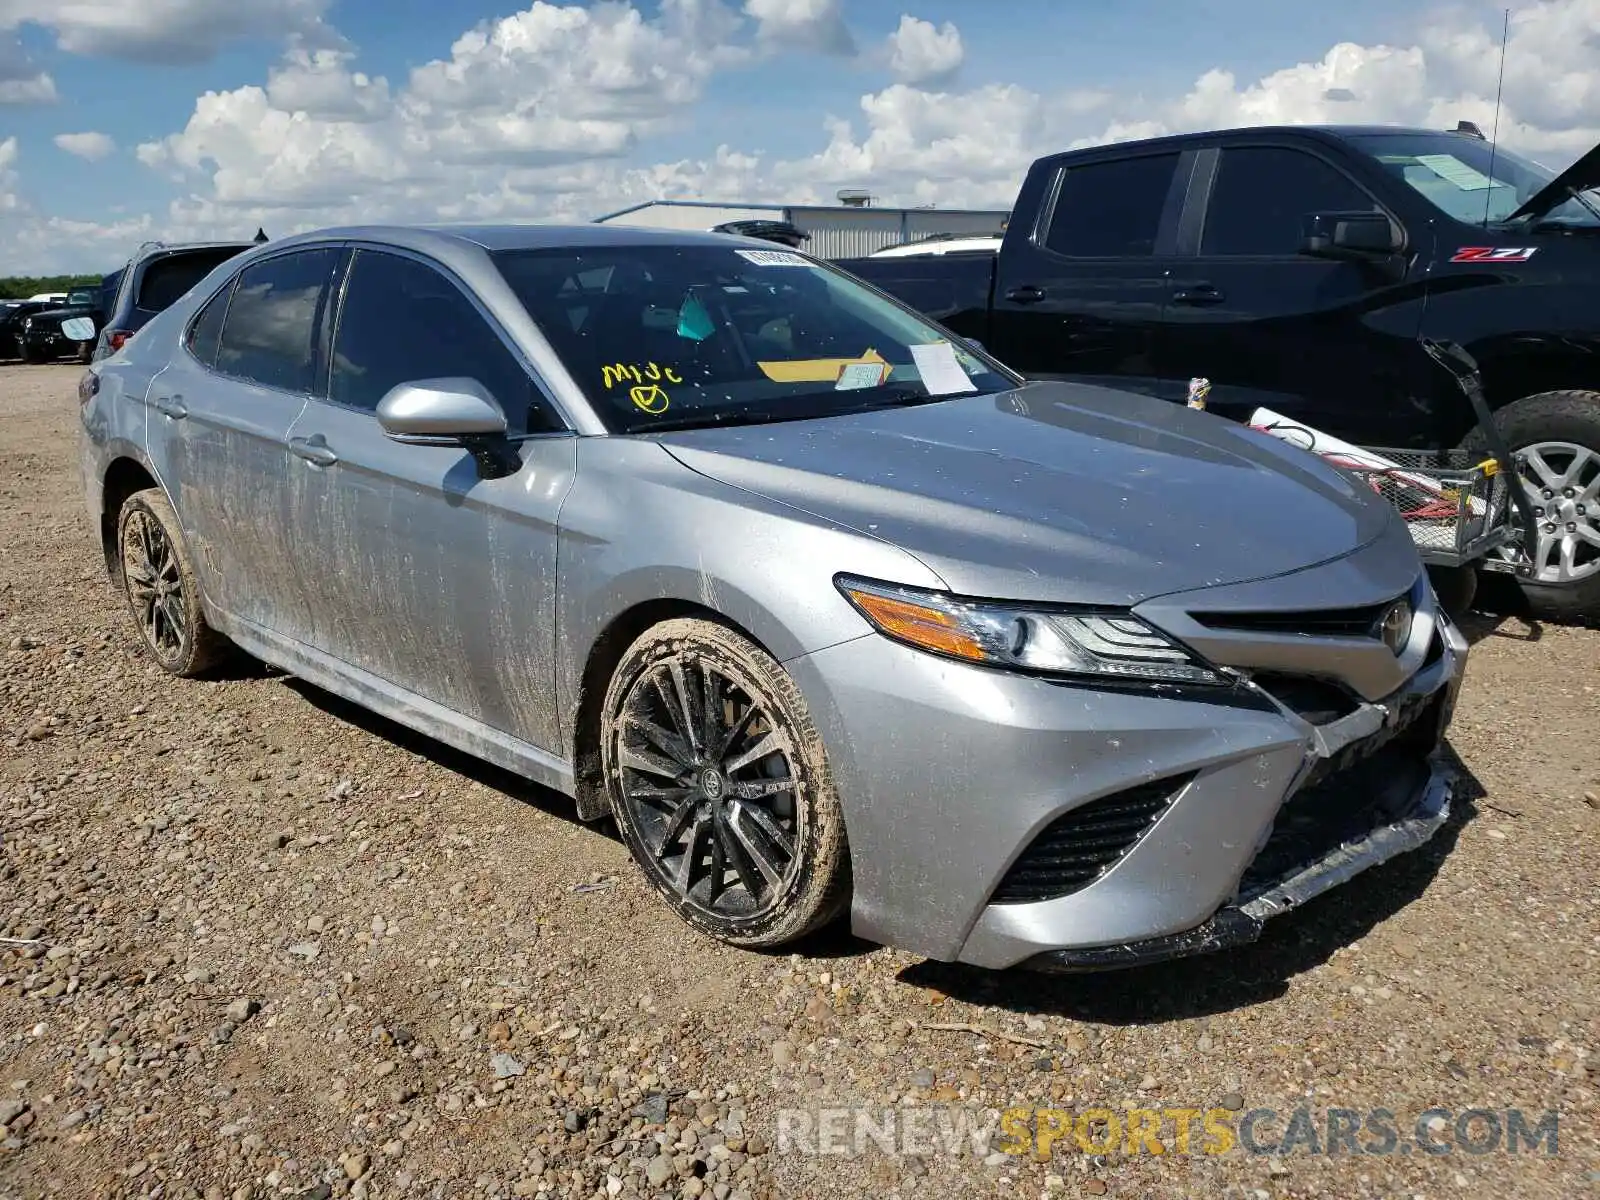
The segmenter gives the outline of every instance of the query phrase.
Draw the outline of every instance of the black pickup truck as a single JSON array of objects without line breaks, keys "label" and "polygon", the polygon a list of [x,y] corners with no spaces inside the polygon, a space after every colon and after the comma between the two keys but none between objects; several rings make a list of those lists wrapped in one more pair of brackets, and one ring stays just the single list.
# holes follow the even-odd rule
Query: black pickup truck
[{"label": "black pickup truck", "polygon": [[1212,381],[1207,408],[1242,421],[1260,405],[1358,445],[1421,449],[1476,446],[1482,435],[1459,385],[1422,350],[1422,337],[1457,342],[1474,356],[1506,444],[1519,454],[1540,530],[1533,575],[1521,584],[1533,612],[1554,617],[1600,616],[1600,193],[1600,146],[1559,174],[1484,140],[1475,128],[1453,131],[1373,127],[1252,128],[1122,143],[1042,158],[1025,179],[999,253],[852,259],[835,264],[902,299],[1030,377],[1098,382],[1184,402],[1192,376]]}]

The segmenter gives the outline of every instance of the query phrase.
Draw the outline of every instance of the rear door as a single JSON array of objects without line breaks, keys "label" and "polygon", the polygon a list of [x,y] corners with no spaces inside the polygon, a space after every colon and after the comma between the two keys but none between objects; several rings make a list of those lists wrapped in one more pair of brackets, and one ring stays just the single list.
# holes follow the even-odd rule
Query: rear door
[{"label": "rear door", "polygon": [[1156,361],[1156,339],[1169,291],[1168,281],[1188,174],[1189,156],[1175,148],[1090,159],[1066,158],[1046,180],[1037,205],[1038,221],[1027,237],[1010,237],[999,257],[989,347],[1001,360],[1031,379],[1078,379],[1159,394],[1161,383]]},{"label": "rear door", "polygon": [[1423,312],[1423,285],[1378,262],[1337,261],[1301,254],[1306,218],[1318,212],[1387,211],[1334,151],[1310,143],[1274,141],[1264,137],[1206,149],[1197,164],[1195,194],[1183,219],[1185,257],[1175,261],[1160,340],[1160,371],[1177,386],[1198,375],[1212,382],[1207,408],[1241,421],[1261,406],[1359,444],[1400,444],[1417,423],[1411,402],[1422,360],[1415,343]]},{"label": "rear door", "polygon": [[148,389],[147,443],[151,459],[170,493],[186,537],[201,559],[208,599],[230,616],[284,636],[304,641],[309,631],[310,609],[300,592],[288,532],[288,430],[308,398],[318,373],[332,276],[343,250],[325,247],[277,255],[251,264],[204,306],[185,332],[182,346]]}]

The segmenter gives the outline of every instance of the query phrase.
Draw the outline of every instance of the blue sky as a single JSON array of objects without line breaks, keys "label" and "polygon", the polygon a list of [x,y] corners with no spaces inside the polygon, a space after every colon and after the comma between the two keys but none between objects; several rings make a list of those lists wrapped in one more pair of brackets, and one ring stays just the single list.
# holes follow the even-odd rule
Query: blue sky
[{"label": "blue sky", "polygon": [[[848,183],[916,202],[1004,203],[1030,156],[1068,144],[1195,126],[1285,119],[1486,120],[1492,105],[1499,11],[1490,4],[1286,3],[1281,0],[982,0],[639,0],[596,5],[508,1],[446,5],[433,0],[171,0],[172,19],[139,21],[129,0],[0,0],[0,100],[0,153],[0,270],[104,265],[144,236],[252,232],[259,221],[275,233],[366,213],[411,219],[441,216],[587,217],[657,193],[755,199],[819,198]],[[1600,123],[1600,0],[1547,0],[1519,6],[1507,76],[1507,140],[1560,159],[1582,151]],[[926,24],[954,65],[893,65],[890,40],[906,15]],[[490,48],[453,56],[452,45],[474,27],[485,30]],[[530,49],[510,35],[562,29],[554,49]],[[606,32],[630,33],[615,58],[590,53]],[[1359,103],[1330,108],[1323,94],[1333,85],[1358,93]],[[266,100],[248,92],[299,62]],[[58,147],[56,136],[93,134],[68,143],[91,158]],[[387,91],[360,88],[360,76],[386,79]],[[638,9],[638,26],[618,26],[628,7]],[[434,63],[431,84],[411,74]]]}]

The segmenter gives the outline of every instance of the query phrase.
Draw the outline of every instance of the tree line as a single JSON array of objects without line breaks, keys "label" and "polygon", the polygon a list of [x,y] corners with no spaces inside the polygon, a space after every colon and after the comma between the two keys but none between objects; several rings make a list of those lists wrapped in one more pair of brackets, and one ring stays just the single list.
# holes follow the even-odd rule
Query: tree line
[{"label": "tree line", "polygon": [[64,292],[77,288],[100,288],[103,275],[59,275],[43,277],[0,277],[0,300],[11,299],[24,299],[40,293]]}]

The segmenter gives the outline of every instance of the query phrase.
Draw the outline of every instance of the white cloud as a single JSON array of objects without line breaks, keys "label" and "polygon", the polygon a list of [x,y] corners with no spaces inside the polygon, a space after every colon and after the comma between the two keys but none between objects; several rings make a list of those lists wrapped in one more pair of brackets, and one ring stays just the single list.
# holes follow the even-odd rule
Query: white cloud
[{"label": "white cloud", "polygon": [[207,60],[223,45],[244,38],[301,35],[325,41],[336,37],[321,21],[330,0],[0,0],[0,31],[14,30],[25,23],[53,31],[61,49],[70,53],[168,63],[186,63]]},{"label": "white cloud", "polygon": [[959,31],[953,23],[947,22],[938,27],[927,21],[908,15],[902,15],[899,26],[888,38],[889,62],[891,71],[900,82],[915,85],[946,81],[956,73],[964,59],[964,48]]},{"label": "white cloud", "polygon": [[65,152],[92,162],[105,158],[115,152],[117,143],[109,136],[102,132],[89,132],[58,134],[53,139],[55,145]]},{"label": "white cloud", "polygon": [[847,55],[855,53],[855,42],[843,18],[841,0],[745,0],[743,11],[758,22],[758,36],[765,42],[780,47],[814,50],[834,54]]},{"label": "white cloud", "polygon": [[18,157],[18,142],[16,136],[11,136],[0,142],[0,218],[23,207],[23,202],[15,190],[17,186],[17,174],[14,167]]}]

